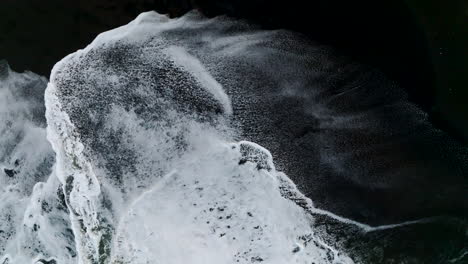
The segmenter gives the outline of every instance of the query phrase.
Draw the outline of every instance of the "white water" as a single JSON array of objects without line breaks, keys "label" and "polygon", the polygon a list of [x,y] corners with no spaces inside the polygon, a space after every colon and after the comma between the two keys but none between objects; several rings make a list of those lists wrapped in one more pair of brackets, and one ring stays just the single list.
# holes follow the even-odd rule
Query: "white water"
[{"label": "white water", "polygon": [[0,263],[30,263],[46,255],[52,255],[58,259],[71,260],[70,254],[74,249],[74,243],[72,235],[68,230],[68,216],[63,212],[67,210],[60,203],[57,193],[59,182],[51,170],[55,155],[46,138],[44,114],[44,104],[42,96],[48,80],[30,72],[19,74],[7,69],[7,75],[0,79],[0,163],[1,167],[0,176]]},{"label": "white water", "polygon": [[[116,263],[250,263],[254,262],[277,263],[348,263],[352,261],[339,251],[328,246],[315,234],[311,226],[313,219],[309,213],[281,195],[279,178],[286,176],[275,171],[271,156],[267,150],[248,142],[232,143],[232,129],[228,124],[232,108],[228,96],[197,59],[188,54],[182,47],[167,46],[163,39],[155,40],[159,53],[144,53],[139,58],[160,69],[160,64],[169,61],[169,69],[175,76],[179,71],[190,73],[181,77],[176,96],[167,84],[148,90],[150,78],[137,71],[140,81],[127,86],[121,79],[130,77],[117,66],[109,65],[104,70],[99,63],[88,63],[87,55],[94,50],[105,49],[105,43],[117,41],[114,33],[106,32],[86,49],[66,58],[55,67],[46,94],[48,137],[57,155],[57,175],[62,183],[67,186],[67,177],[73,176],[72,190],[69,194],[70,217],[76,238],[79,262],[90,263],[101,261]],[[96,133],[99,141],[108,141],[111,134],[118,131],[117,143],[130,156],[96,152],[96,138],[82,138],[72,119],[92,127],[103,120],[105,126]],[[156,13],[148,13],[141,16],[126,29],[120,28],[116,32],[126,32],[123,42],[144,41],[152,36],[149,28],[159,19]],[[83,67],[99,83],[112,83],[113,87],[104,89],[115,90],[115,94],[101,95],[99,90],[72,83]],[[189,112],[184,104],[180,110],[172,107],[179,104],[185,93],[190,93],[189,104],[220,104],[224,114],[212,116],[209,109],[197,114]],[[133,93],[144,96],[139,103],[149,106],[138,113],[128,108],[127,97]],[[83,103],[91,107],[106,101],[112,102],[112,108],[89,114],[78,111]],[[123,160],[132,159],[134,170],[113,161],[112,154]],[[96,98],[80,98],[81,92],[77,88],[97,93]],[[211,116],[211,121],[205,122],[197,120],[199,115]],[[112,169],[121,172],[117,181],[113,180]],[[111,207],[102,201],[103,196],[112,203]],[[98,75],[101,71],[109,71],[109,76]]]}]

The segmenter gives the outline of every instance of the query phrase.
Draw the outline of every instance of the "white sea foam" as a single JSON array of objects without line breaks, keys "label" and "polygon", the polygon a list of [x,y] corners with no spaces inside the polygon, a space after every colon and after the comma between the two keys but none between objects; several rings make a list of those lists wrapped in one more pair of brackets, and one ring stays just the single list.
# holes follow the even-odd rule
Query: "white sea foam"
[{"label": "white sea foam", "polygon": [[68,219],[65,207],[61,207],[57,192],[60,188],[54,173],[49,177],[54,160],[54,154],[46,138],[43,95],[47,82],[45,78],[30,72],[17,73],[7,67],[0,79],[0,197],[0,263],[30,263],[40,259],[46,259],[52,256],[59,259],[69,259],[75,247],[72,233],[67,231],[68,225]]},{"label": "white sea foam", "polygon": [[311,226],[312,218],[293,202],[282,197],[279,191],[279,182],[274,168],[259,170],[256,163],[249,162],[239,167],[239,160],[243,160],[240,150],[242,144],[229,144],[213,141],[211,137],[208,144],[200,145],[179,162],[179,166],[138,197],[131,205],[117,228],[114,246],[114,259],[130,263],[149,263],[155,259],[162,259],[166,263],[248,263],[264,261],[266,263],[305,263],[315,262],[322,263],[352,263],[335,249],[326,246],[315,234]]},{"label": "white sea foam", "polygon": [[[223,88],[194,56],[182,47],[156,36],[187,22],[185,18],[160,23],[159,14],[145,13],[127,26],[103,34],[87,48],[67,57],[55,66],[46,93],[48,137],[57,155],[56,173],[63,186],[75,236],[79,262],[152,263],[157,259],[162,263],[311,263],[352,263],[344,253],[327,245],[312,229],[313,217],[281,192],[284,175],[275,170],[271,154],[265,149],[251,142],[233,143],[236,128],[229,126],[229,117],[232,113],[231,103]],[[219,104],[223,109],[220,113],[209,107],[203,107]],[[133,107],[131,100],[135,95],[139,104]],[[118,60],[105,61],[109,53]],[[170,83],[164,80],[173,76],[180,76]],[[187,111],[194,106],[201,113]],[[134,76],[139,76],[135,82],[128,82]],[[81,111],[83,106],[88,106],[87,112]],[[84,74],[86,79],[85,83],[80,81]],[[107,147],[120,149],[115,151]]]}]

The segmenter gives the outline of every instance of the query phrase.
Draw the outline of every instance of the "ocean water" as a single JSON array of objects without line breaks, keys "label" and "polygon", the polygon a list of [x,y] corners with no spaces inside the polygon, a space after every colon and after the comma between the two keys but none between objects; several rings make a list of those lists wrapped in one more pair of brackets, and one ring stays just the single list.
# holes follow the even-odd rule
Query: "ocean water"
[{"label": "ocean water", "polygon": [[[371,85],[377,80],[386,85],[386,79],[374,72],[361,75],[361,66],[341,63],[324,47],[313,45],[295,34],[285,31],[261,31],[244,22],[224,18],[206,19],[194,12],[176,20],[148,11],[127,25],[101,34],[89,46],[66,57],[55,65],[49,80],[30,72],[16,73],[3,66],[0,83],[1,117],[0,161],[3,171],[0,175],[0,263],[256,263],[358,263],[365,260],[336,238],[337,231],[350,230],[348,234],[365,234],[425,223],[432,219],[415,217],[399,221],[381,219],[377,205],[360,203],[369,197],[348,200],[355,194],[341,193],[340,184],[384,190],[401,183],[401,178],[383,177],[396,171],[383,169],[403,159],[394,151],[405,144],[382,144],[382,139],[395,140],[390,135],[397,134],[400,141],[410,141],[401,135],[416,131],[427,131],[432,136],[441,134],[429,126],[424,114],[405,100],[404,93],[396,88],[390,92]],[[453,187],[461,181],[457,174],[444,185],[454,197],[463,191]],[[404,113],[393,127],[386,118],[391,110]],[[456,155],[464,150],[447,141]],[[402,175],[418,161],[408,160],[411,166],[398,170]],[[463,172],[462,155],[454,164]],[[464,257],[462,247],[451,260]],[[370,135],[375,135],[375,142],[361,142]],[[414,207],[409,207],[399,206],[404,213]],[[333,179],[343,174],[346,181]],[[328,190],[336,183],[335,193]],[[373,107],[382,101],[385,107]],[[374,153],[385,153],[376,159]],[[421,179],[405,179],[411,183]]]}]

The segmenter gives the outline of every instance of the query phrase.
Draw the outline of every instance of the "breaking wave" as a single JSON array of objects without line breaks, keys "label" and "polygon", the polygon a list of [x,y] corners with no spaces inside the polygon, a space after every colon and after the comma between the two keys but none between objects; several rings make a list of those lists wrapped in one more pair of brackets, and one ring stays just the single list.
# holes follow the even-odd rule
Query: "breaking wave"
[{"label": "breaking wave", "polygon": [[[41,93],[46,79],[30,73],[18,74],[8,70],[9,75],[2,83],[2,100],[11,100],[1,117],[11,117],[8,133],[22,138],[6,138],[1,147],[12,145],[13,150],[3,150],[11,166],[3,170],[14,182],[4,184],[2,208],[3,225],[10,224],[10,228],[3,228],[2,263],[250,263],[254,262],[277,263],[352,263],[350,259],[336,249],[329,246],[315,234],[311,224],[314,217],[287,197],[299,192],[284,174],[276,171],[270,152],[254,143],[235,140],[236,128],[229,123],[233,112],[229,96],[197,59],[189,54],[184,48],[153,39],[158,52],[135,41],[140,37],[142,42],[153,36],[140,32],[164,17],[148,12],[128,26],[103,34],[85,50],[70,55],[55,66],[46,93],[47,138],[55,153],[56,164],[50,146],[46,140],[43,119],[34,124],[34,113],[44,114],[40,104],[22,103],[22,98],[13,93],[36,84],[35,92]],[[118,37],[123,30],[128,36]],[[21,160],[26,160],[32,164],[23,164]]]},{"label": "breaking wave", "polygon": [[[245,23],[224,18],[207,20],[194,12],[176,20],[150,11],[141,15],[128,25],[100,34],[89,46],[66,57],[55,65],[45,91],[45,103],[42,96],[47,80],[32,73],[15,73],[5,66],[0,77],[0,162],[4,175],[0,175],[0,264],[45,263],[256,263],[354,263],[337,244],[330,244],[323,234],[314,229],[315,215],[320,214],[357,227],[365,232],[395,227],[399,224],[374,227],[347,219],[317,208],[281,170],[290,167],[293,171],[306,156],[299,158],[273,155],[261,144],[281,153],[282,147],[274,136],[275,132],[264,116],[277,106],[276,98],[285,98],[291,106],[310,96],[324,97],[323,91],[318,87],[310,94],[303,89],[304,83],[315,83],[321,78],[317,71],[303,72],[310,67],[326,72],[330,66],[323,49],[311,46],[299,37],[285,31],[263,31],[252,29]],[[302,120],[306,126],[340,125],[346,120],[351,129],[361,129],[361,113],[349,114],[346,109],[334,110],[348,113],[341,119],[330,119],[331,111],[322,104],[314,104],[304,111],[314,110],[311,120]],[[278,128],[278,138],[286,131],[306,137],[310,136],[309,131],[293,126]],[[316,158],[323,162],[331,162],[325,150]],[[265,57],[276,60],[277,66],[270,67]],[[338,91],[328,100],[339,100],[342,92]],[[301,57],[301,53],[314,55],[308,59]],[[280,65],[282,72],[271,72]],[[270,105],[263,100],[267,97],[272,100]],[[243,74],[252,71],[248,78]]]}]

